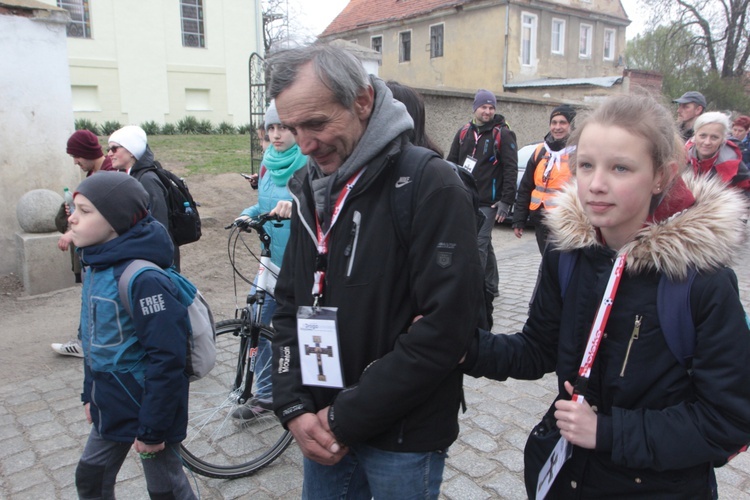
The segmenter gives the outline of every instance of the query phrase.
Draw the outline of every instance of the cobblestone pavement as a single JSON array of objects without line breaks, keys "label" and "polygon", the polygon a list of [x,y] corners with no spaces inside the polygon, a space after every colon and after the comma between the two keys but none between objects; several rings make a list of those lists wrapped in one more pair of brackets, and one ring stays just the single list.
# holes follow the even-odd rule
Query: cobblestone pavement
[{"label": "cobblestone pavement", "polygon": [[[83,420],[79,400],[81,373],[80,364],[70,362],[69,369],[29,379],[14,385],[0,385],[0,499],[75,499],[74,470],[90,428]],[[461,431],[458,441],[450,448],[441,496],[446,499],[526,498],[522,478],[523,450],[527,435],[553,400],[555,389],[554,378],[549,375],[540,380],[499,382],[467,378],[465,383],[468,411],[460,416]],[[493,236],[500,263],[500,296],[495,302],[495,332],[515,332],[523,323],[539,260],[534,238],[531,232],[520,241],[508,236],[512,231],[505,227],[497,227]],[[293,444],[275,463],[251,477],[234,480],[218,480],[194,476],[195,484],[203,499],[244,499],[299,498],[301,489],[301,453]],[[750,499],[750,453],[744,453],[726,466],[717,470],[720,495],[729,499]],[[139,462],[133,453],[126,461],[120,473],[117,491],[119,500],[148,499]],[[747,309],[750,296],[750,268],[737,266],[742,296]],[[750,257],[746,251],[741,262]]]}]

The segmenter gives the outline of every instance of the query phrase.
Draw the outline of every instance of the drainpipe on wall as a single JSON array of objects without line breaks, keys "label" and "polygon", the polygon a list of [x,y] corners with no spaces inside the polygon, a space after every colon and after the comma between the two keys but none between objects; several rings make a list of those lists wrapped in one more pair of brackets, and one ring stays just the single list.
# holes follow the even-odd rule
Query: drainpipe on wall
[{"label": "drainpipe on wall", "polygon": [[505,86],[507,82],[507,64],[509,51],[508,47],[509,43],[509,22],[510,0],[506,0],[505,27],[504,54],[503,67],[503,87],[502,91],[504,92]]}]

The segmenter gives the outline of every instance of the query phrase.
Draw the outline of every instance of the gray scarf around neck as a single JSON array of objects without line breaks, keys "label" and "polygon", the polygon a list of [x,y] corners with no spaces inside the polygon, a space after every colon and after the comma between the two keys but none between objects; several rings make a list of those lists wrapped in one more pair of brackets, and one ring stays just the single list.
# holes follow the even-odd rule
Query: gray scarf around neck
[{"label": "gray scarf around neck", "polygon": [[328,230],[333,206],[341,190],[349,179],[361,168],[367,165],[382,153],[391,142],[405,132],[413,128],[413,120],[402,103],[394,99],[391,92],[382,80],[371,75],[371,84],[374,89],[374,101],[373,110],[364,134],[360,139],[353,152],[334,173],[326,176],[311,157],[308,165],[316,211],[325,231]]}]

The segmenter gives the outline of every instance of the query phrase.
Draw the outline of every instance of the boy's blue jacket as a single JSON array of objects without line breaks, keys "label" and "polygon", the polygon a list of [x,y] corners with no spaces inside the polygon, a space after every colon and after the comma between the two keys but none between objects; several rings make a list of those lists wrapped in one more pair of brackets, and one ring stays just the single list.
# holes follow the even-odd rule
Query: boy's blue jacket
[{"label": "boy's blue jacket", "polygon": [[82,401],[90,404],[93,422],[103,439],[120,442],[131,442],[136,438],[148,444],[181,442],[186,434],[189,381],[185,371],[189,325],[187,309],[178,300],[178,291],[167,276],[155,270],[141,272],[133,281],[131,298],[133,318],[128,315],[119,298],[117,282],[128,263],[134,259],[146,259],[166,269],[172,262],[173,246],[167,230],[149,215],[124,234],[106,243],[78,249],[84,268],[81,315],[81,338],[84,354],[85,373]]}]

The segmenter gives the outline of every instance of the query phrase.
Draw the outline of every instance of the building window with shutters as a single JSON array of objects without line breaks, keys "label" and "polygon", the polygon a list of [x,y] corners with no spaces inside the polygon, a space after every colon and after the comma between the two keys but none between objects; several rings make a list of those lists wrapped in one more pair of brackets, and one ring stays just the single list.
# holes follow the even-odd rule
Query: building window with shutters
[{"label": "building window with shutters", "polygon": [[432,58],[443,57],[443,46],[444,24],[439,24],[437,25],[430,26],[430,57]]},{"label": "building window with shutters", "polygon": [[89,0],[57,0],[57,6],[68,11],[71,19],[67,26],[67,36],[77,38],[91,38],[91,34]]},{"label": "building window with shutters", "polygon": [[382,36],[375,36],[371,37],[371,49],[377,52],[382,54],[382,50],[383,42]]},{"label": "building window with shutters", "polygon": [[181,15],[182,35],[182,45],[185,47],[190,47],[205,48],[205,38],[204,17],[202,0],[180,0]]},{"label": "building window with shutters", "polygon": [[399,62],[409,62],[411,59],[411,31],[399,32]]}]

